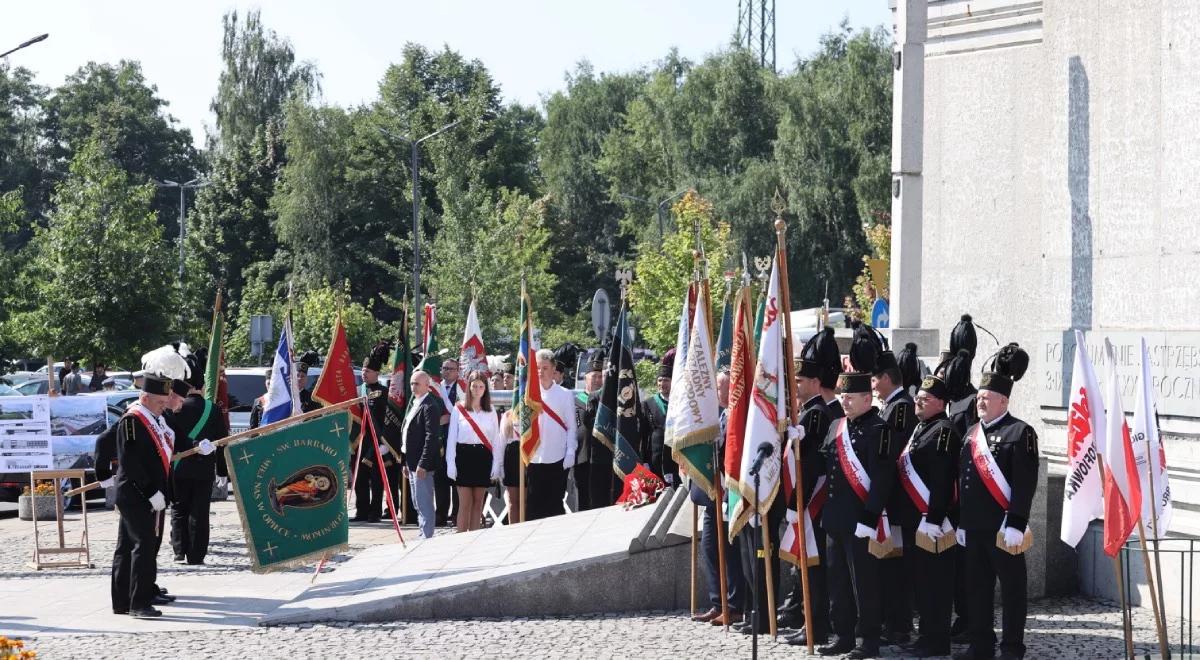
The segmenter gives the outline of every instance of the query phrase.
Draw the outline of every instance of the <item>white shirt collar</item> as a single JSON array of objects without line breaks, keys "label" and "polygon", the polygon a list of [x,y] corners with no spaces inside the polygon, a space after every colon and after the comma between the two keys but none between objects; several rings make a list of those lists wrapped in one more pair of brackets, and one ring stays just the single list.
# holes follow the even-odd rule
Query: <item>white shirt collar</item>
[{"label": "white shirt collar", "polygon": [[904,389],[903,387],[898,387],[885,399],[885,404],[890,403],[895,398],[903,393]]},{"label": "white shirt collar", "polygon": [[989,430],[997,425],[1001,421],[1009,415],[1008,411],[1006,411],[990,422],[983,422],[981,419],[981,424],[984,430]]}]

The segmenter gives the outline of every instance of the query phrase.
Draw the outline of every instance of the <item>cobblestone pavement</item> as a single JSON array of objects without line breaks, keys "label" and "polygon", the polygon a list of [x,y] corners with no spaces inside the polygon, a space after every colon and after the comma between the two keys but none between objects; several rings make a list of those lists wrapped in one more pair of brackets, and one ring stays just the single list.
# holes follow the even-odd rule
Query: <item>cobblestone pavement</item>
[{"label": "cobblestone pavement", "polygon": [[[30,644],[45,658],[196,658],[214,656],[224,658],[394,657],[483,658],[507,657],[558,658],[693,657],[732,658],[750,657],[750,640],[746,636],[687,621],[683,613],[651,612],[633,615],[609,616],[599,615],[549,619],[503,619],[375,624],[312,625],[215,631],[126,635],[54,636],[31,640]],[[1116,605],[1076,598],[1042,600],[1032,604],[1027,629],[1028,658],[1117,658],[1122,656],[1121,617]],[[1155,652],[1151,613],[1134,611],[1138,654]],[[802,649],[760,638],[760,655],[764,658],[792,658],[805,655]],[[885,649],[884,657],[904,657],[896,647]]]}]

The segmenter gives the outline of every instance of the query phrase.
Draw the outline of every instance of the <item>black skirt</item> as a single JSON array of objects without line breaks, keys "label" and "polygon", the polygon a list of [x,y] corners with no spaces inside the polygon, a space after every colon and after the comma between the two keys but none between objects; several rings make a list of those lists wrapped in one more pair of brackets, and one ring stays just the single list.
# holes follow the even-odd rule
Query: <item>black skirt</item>
[{"label": "black skirt", "polygon": [[481,444],[457,444],[455,462],[457,472],[457,477],[454,482],[457,486],[466,487],[488,487],[491,482],[490,476],[492,464],[491,452]]},{"label": "black skirt", "polygon": [[504,453],[504,469],[503,482],[504,486],[516,488],[519,487],[519,441],[513,441],[506,445]]}]

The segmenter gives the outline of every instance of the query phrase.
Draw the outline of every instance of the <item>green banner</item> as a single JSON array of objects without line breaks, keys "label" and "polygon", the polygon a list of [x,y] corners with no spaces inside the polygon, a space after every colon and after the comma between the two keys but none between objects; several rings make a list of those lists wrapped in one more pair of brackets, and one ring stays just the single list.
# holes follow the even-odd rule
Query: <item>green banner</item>
[{"label": "green banner", "polygon": [[227,449],[231,478],[254,572],[263,573],[289,568],[345,548],[348,542],[347,492],[350,460],[349,415],[345,410],[295,424],[264,435],[233,442]]}]

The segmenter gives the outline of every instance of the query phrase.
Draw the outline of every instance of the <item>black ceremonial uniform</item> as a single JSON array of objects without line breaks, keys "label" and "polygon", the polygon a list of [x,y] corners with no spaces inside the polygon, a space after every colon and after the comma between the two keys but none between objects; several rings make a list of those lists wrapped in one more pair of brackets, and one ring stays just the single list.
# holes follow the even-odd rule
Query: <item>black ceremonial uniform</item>
[{"label": "black ceremonial uniform", "polygon": [[265,394],[255,399],[251,409],[249,421],[249,429],[257,428],[261,425],[261,421],[264,413],[265,406],[266,394]]},{"label": "black ceremonial uniform", "polygon": [[588,505],[592,508],[600,508],[610,506],[621,493],[622,485],[613,470],[613,451],[592,434],[603,390],[600,390],[589,395],[584,414],[584,431],[588,437],[584,440],[588,443],[589,453],[588,482]]},{"label": "black ceremonial uniform", "polygon": [[[352,437],[357,439],[362,433],[359,467],[355,485],[356,503],[355,521],[379,522],[383,513],[385,502],[383,478],[380,473],[370,430],[355,423],[352,429]],[[394,498],[398,495],[400,476],[400,464],[398,454],[400,444],[387,436],[387,431],[394,426],[385,422],[389,413],[388,388],[376,382],[362,384],[367,401],[367,410],[379,441],[379,448],[388,480],[389,492]],[[393,499],[393,506],[400,507],[399,499]]]},{"label": "black ceremonial uniform", "polygon": [[[966,531],[966,565],[971,651],[977,657],[991,657],[993,640],[993,598],[996,578],[1000,579],[1003,614],[1000,649],[1018,657],[1024,656],[1023,636],[1027,609],[1027,582],[1025,554],[1013,555],[996,547],[996,535],[1002,523],[1020,531],[1026,530],[1038,479],[1039,454],[1036,431],[1024,421],[1006,413],[989,425],[981,423],[972,428],[964,439],[959,461],[960,528]],[[1007,512],[997,502],[981,479],[972,459],[971,434],[981,427],[987,446],[1012,489]]]},{"label": "black ceremonial uniform", "polygon": [[851,447],[872,480],[867,502],[863,503],[853,489],[838,460],[839,423],[832,423],[822,449],[829,467],[829,496],[822,515],[822,525],[830,538],[828,575],[833,629],[840,643],[854,640],[856,627],[861,632],[864,647],[878,647],[881,629],[880,561],[868,553],[868,539],[856,537],[854,533],[859,522],[874,529],[887,502],[896,478],[896,461],[900,448],[892,441],[890,430],[879,415],[877,409],[873,408],[856,419],[848,421]]},{"label": "black ceremonial uniform", "polygon": [[97,437],[94,452],[94,467],[96,480],[102,482],[112,478],[117,470],[118,434],[119,423],[109,427]]},{"label": "black ceremonial uniform", "polygon": [[313,397],[311,388],[299,390],[299,396],[301,404],[301,413],[304,413],[319,409],[323,406],[317,401]]},{"label": "black ceremonial uniform", "polygon": [[969,393],[961,399],[948,404],[946,412],[955,430],[961,437],[965,437],[969,428],[979,421],[976,405],[976,391],[974,387],[969,386]]},{"label": "black ceremonial uniform", "polygon": [[[174,464],[172,472],[172,487],[174,498],[171,514],[171,544],[177,561],[183,559],[189,564],[202,564],[207,551],[210,529],[209,516],[214,477],[228,477],[223,448],[207,456],[197,454],[181,459]],[[166,412],[164,416],[175,435],[175,453],[191,449],[205,439],[214,442],[229,435],[220,407],[206,401],[200,393],[193,393],[186,397],[178,413]]]},{"label": "black ceremonial uniform", "polygon": [[[902,641],[912,630],[912,593],[906,573],[903,557],[893,557],[883,561],[883,590],[891,595],[885,604],[884,621],[890,637],[893,641]],[[891,430],[891,436],[902,449],[904,442],[911,437],[917,421],[913,399],[904,387],[899,386],[884,403],[880,415]],[[896,524],[889,514],[907,497],[898,483],[892,490],[888,503],[889,519],[890,524]],[[905,552],[911,547],[906,545]]]},{"label": "black ceremonial uniform", "polygon": [[845,414],[839,398],[835,396],[832,400],[825,402],[830,416],[832,420],[840,419],[845,417]]},{"label": "black ceremonial uniform", "polygon": [[[890,512],[891,520],[901,526],[904,545],[904,563],[920,617],[919,642],[923,648],[945,655],[950,653],[950,619],[953,600],[954,581],[947,578],[954,575],[957,553],[953,548],[941,553],[931,553],[916,546],[915,535],[922,518],[921,510],[901,483],[897,488],[901,496]],[[953,499],[962,439],[953,428],[949,419],[943,413],[916,425],[907,449],[913,469],[929,491],[928,511],[925,521],[939,528],[947,517]]]},{"label": "black ceremonial uniform", "polygon": [[117,441],[116,504],[119,509],[120,526],[113,560],[111,592],[113,611],[119,613],[150,608],[158,590],[156,585],[158,538],[156,524],[159,517],[153,510],[149,499],[158,492],[169,502],[171,488],[168,468],[164,467],[155,438],[140,419],[128,411],[117,424]]},{"label": "black ceremonial uniform", "polygon": [[668,402],[660,393],[656,393],[649,402],[643,405],[650,427],[650,439],[649,443],[650,459],[650,469],[670,485],[678,479],[678,466],[672,457],[672,448],[665,445],[665,425],[668,406]]},{"label": "black ceremonial uniform", "polygon": [[[817,481],[828,474],[828,467],[822,449],[833,420],[828,406],[818,394],[803,404],[799,424],[805,434],[801,443],[803,498],[805,507],[811,498]],[[818,514],[813,527],[814,537],[819,559],[819,564],[808,568],[811,607],[815,640],[823,640],[829,633],[829,601],[826,576],[827,571],[826,534]],[[780,611],[781,617],[786,616],[794,621],[802,622],[804,617],[802,585],[797,575],[797,580]]]}]

